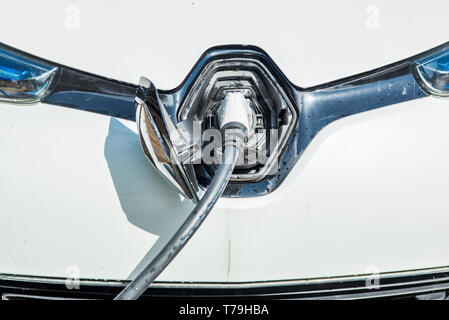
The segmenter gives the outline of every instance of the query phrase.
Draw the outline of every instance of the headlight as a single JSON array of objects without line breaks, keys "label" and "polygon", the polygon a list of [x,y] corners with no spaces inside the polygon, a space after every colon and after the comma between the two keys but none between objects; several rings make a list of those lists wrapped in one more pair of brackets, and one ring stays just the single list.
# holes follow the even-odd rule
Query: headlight
[{"label": "headlight", "polygon": [[44,96],[52,81],[57,68],[45,62],[18,52],[9,51],[4,48],[0,47],[0,100],[14,102],[29,103],[38,101]]},{"label": "headlight", "polygon": [[449,47],[446,45],[435,50],[428,55],[416,60],[417,72],[420,79],[424,87],[429,93],[442,96],[449,96]]},{"label": "headlight", "polygon": [[12,102],[19,104],[41,102],[104,114],[125,119],[134,120],[136,110],[134,100],[137,87],[131,84],[87,73],[36,57],[0,43],[0,101]]}]

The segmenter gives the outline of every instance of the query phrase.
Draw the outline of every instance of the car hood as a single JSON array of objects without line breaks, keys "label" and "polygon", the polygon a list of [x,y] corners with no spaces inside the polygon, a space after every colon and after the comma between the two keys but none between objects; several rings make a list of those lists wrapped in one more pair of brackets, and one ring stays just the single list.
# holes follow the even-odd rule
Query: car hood
[{"label": "car hood", "polygon": [[[78,1],[76,5],[68,1],[11,2],[7,5],[12,14],[4,14],[3,23],[12,26],[21,24],[2,35],[2,42],[44,58],[79,69],[135,84],[141,75],[148,76],[160,90],[174,88],[182,81],[202,53],[211,46],[226,44],[247,44],[259,46],[269,54],[289,79],[298,86],[307,87],[365,71],[409,57],[447,41],[447,5],[445,0],[428,1],[425,5],[420,1],[410,1],[406,4],[388,1],[374,1],[370,2],[353,0],[333,1],[228,1],[224,3],[197,0],[152,2],[132,1]],[[22,10],[25,4],[28,10]]]},{"label": "car hood", "polygon": [[[448,100],[430,97],[376,110],[337,121],[319,133],[278,189],[266,196],[247,199],[221,199],[197,234],[159,279],[168,281],[235,282],[314,278],[416,269],[448,265],[447,248],[449,233],[447,194],[449,177],[449,153]],[[211,46],[231,43],[256,45],[265,50],[290,80],[298,86],[307,87],[358,73],[406,58],[443,43],[448,39],[447,0],[402,2],[345,0],[341,1],[181,1],[42,1],[8,2],[2,17],[2,42],[37,56],[89,72],[133,83],[144,74],[160,89],[174,88],[181,82],[204,51]],[[2,103],[0,107],[0,147],[5,151],[0,158],[0,273],[62,277],[77,275],[82,278],[131,279],[151,260],[192,209],[193,204],[172,191],[150,166],[142,153],[134,122],[81,111],[47,105],[19,106]]]}]

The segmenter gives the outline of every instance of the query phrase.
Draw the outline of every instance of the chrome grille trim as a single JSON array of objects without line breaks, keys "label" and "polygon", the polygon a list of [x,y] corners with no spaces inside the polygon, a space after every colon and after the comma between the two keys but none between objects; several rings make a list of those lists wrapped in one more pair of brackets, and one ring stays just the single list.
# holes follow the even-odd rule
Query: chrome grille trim
[{"label": "chrome grille trim", "polygon": [[[156,282],[145,294],[143,298],[170,298],[174,297],[205,298],[216,298],[229,297],[233,298],[280,299],[358,299],[403,297],[436,292],[449,291],[449,267],[435,268],[397,272],[383,273],[379,275],[379,289],[369,289],[364,285],[366,280],[371,275],[359,275],[338,277],[274,281],[223,283],[160,282]],[[128,281],[115,281],[93,280],[84,279],[80,280],[80,290],[69,290],[65,288],[65,278],[53,278],[0,274],[0,293],[7,296],[21,295],[35,298],[76,299],[108,299],[126,285]]]}]

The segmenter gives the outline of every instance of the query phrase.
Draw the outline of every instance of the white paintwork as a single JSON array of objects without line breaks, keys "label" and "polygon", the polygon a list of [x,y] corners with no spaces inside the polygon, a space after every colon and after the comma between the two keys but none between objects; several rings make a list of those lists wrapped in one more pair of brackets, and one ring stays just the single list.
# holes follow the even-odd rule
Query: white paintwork
[{"label": "white paintwork", "polygon": [[[194,0],[180,1],[176,0],[158,1],[120,0],[116,1],[64,0],[57,1],[47,0],[10,1],[2,6],[2,12],[12,12],[2,16],[2,23],[12,28],[3,32],[0,41],[54,61],[94,73],[136,83],[141,75],[149,77],[158,88],[169,89],[178,85],[184,78],[204,51],[211,46],[236,43],[258,45],[266,51],[291,81],[300,86],[311,86],[368,70],[403,59],[448,41],[447,31],[449,26],[447,15],[449,4],[446,0],[429,0],[424,3],[420,0],[399,1],[377,0],[343,0],[285,1],[260,0],[244,1],[236,0],[222,1]],[[378,30],[374,28],[377,8],[379,13]]]},{"label": "white paintwork", "polygon": [[[449,125],[449,100],[426,98],[362,114],[333,123],[319,134],[281,186],[270,195],[252,199],[221,199],[194,238],[161,276],[158,280],[203,281],[244,281],[290,279],[359,274],[373,271],[372,265],[382,272],[449,265],[447,246],[449,239]],[[445,42],[448,38],[447,1],[409,2],[365,1],[315,1],[302,4],[273,2],[203,2],[194,0],[178,3],[60,1],[10,2],[1,9],[21,13],[22,25],[17,24],[17,14],[5,15],[1,23],[17,26],[2,35],[0,41],[45,58],[95,73],[133,82],[141,75],[149,76],[161,88],[172,88],[180,82],[204,50],[214,44],[237,43],[255,44],[265,49],[292,81],[301,86],[314,85],[393,62]],[[0,103],[0,273],[66,277],[67,266],[78,265],[81,278],[130,279],[154,255],[192,208],[192,204],[178,196],[152,169],[141,152],[133,123],[95,114],[47,105],[17,106]],[[380,30],[365,29],[366,7],[377,4],[380,10]],[[68,5],[79,5],[80,29],[66,28]],[[154,42],[140,40],[145,32]]]}]

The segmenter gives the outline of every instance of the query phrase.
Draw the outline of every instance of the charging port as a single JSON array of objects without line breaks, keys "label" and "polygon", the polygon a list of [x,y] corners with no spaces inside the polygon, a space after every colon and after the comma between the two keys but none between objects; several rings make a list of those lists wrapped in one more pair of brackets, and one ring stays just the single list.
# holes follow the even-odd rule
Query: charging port
[{"label": "charging port", "polygon": [[[230,181],[252,182],[277,173],[277,160],[281,153],[296,120],[296,112],[285,93],[264,65],[255,59],[243,58],[223,60],[215,60],[206,65],[198,77],[199,80],[192,87],[178,111],[178,121],[183,121],[187,119],[193,119],[202,123],[202,129],[218,128],[217,112],[223,100],[229,93],[238,92],[247,100],[253,124],[247,134],[248,138],[245,146],[245,150],[235,167]],[[194,168],[199,181],[208,182],[217,168],[216,164],[202,164]]]}]

